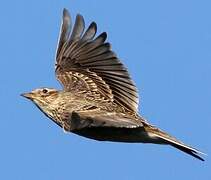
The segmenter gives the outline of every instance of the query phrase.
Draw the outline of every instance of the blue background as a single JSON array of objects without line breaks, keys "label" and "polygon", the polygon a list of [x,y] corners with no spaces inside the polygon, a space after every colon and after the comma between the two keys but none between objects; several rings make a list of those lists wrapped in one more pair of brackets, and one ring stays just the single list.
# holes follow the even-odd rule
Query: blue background
[{"label": "blue background", "polygon": [[211,80],[211,1],[190,1],[186,0],[168,1],[131,1],[63,0],[27,1],[21,0],[11,1],[1,2],[0,11],[0,49],[1,54],[0,59],[1,66],[0,77],[1,86],[0,101],[1,112],[0,139],[0,179],[32,180],[45,179],[57,180],[78,179],[96,179],[100,180],[117,179],[125,180],[138,179],[190,179],[194,180],[203,179],[211,179],[211,165],[209,156],[205,156],[206,162],[201,162],[169,146],[99,142],[83,138],[73,134],[66,134],[46,117],[30,102],[22,98],[19,94],[42,86],[61,88],[54,76],[54,58],[62,11],[65,6],[70,11],[73,18],[78,12],[84,16],[87,25],[92,21],[96,21],[98,25],[98,32],[108,31],[108,39],[112,44],[113,49],[128,68],[139,89],[141,99],[139,109],[142,115],[152,123],[187,143],[195,146],[209,155],[211,151],[210,133],[211,129]]}]

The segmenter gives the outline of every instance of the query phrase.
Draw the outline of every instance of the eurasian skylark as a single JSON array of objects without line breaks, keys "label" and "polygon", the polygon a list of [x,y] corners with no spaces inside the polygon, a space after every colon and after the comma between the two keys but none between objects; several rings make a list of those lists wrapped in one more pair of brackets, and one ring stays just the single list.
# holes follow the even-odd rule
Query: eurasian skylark
[{"label": "eurasian skylark", "polygon": [[154,126],[150,125],[144,118],[139,115],[138,110],[138,95],[136,87],[131,79],[127,70],[115,54],[111,49],[110,43],[106,42],[107,35],[104,31],[99,36],[95,37],[97,26],[93,21],[84,33],[85,25],[83,17],[79,14],[76,17],[75,24],[71,32],[71,19],[68,11],[64,8],[60,34],[56,55],[55,73],[57,78],[63,86],[63,90],[58,90],[51,88],[42,88],[36,89],[29,93],[27,93],[21,95],[29,99],[47,116],[66,131],[75,133],[82,136],[93,139],[103,141],[127,142],[140,143],[150,143],[170,145],[201,160],[203,160],[198,154],[201,152],[185,144]]}]

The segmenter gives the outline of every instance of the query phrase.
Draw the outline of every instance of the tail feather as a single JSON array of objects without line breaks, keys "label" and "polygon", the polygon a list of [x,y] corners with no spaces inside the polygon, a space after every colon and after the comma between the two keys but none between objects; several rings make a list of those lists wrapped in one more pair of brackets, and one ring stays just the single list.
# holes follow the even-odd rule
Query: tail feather
[{"label": "tail feather", "polygon": [[202,154],[205,155],[204,153],[183,143],[184,142],[179,141],[175,138],[164,132],[156,128],[152,127],[146,129],[148,130],[146,131],[150,132],[151,136],[154,136],[162,140],[164,144],[168,144],[188,154],[202,161],[204,161],[204,159],[198,154]]},{"label": "tail feather", "polygon": [[190,155],[202,161],[204,161],[204,159],[197,154],[202,154],[200,151],[187,147],[181,145],[175,144],[171,144],[172,146]]}]

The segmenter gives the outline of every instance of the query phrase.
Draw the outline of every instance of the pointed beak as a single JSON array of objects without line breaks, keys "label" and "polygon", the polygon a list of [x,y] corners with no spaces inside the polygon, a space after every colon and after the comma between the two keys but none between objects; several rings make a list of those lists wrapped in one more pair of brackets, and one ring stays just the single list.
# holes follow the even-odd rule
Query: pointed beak
[{"label": "pointed beak", "polygon": [[21,96],[31,100],[33,99],[33,93],[29,92],[31,93],[22,93]]}]

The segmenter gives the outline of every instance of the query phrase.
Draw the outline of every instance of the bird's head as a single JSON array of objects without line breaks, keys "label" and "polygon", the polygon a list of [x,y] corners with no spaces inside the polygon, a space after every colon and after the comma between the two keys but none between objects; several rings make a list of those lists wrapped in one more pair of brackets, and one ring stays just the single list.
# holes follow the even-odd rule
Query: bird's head
[{"label": "bird's head", "polygon": [[32,91],[28,93],[24,93],[20,95],[28,99],[30,99],[34,103],[45,113],[49,115],[49,110],[50,112],[53,107],[52,106],[59,95],[59,91],[55,89],[51,88],[39,88]]}]

